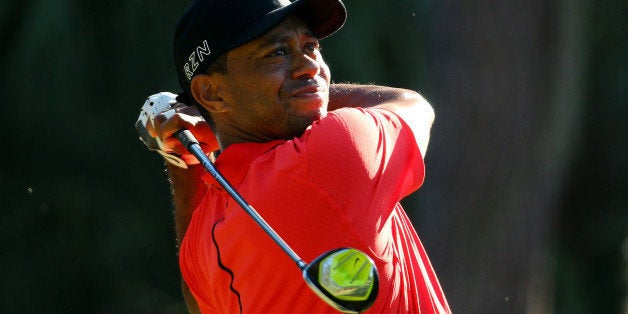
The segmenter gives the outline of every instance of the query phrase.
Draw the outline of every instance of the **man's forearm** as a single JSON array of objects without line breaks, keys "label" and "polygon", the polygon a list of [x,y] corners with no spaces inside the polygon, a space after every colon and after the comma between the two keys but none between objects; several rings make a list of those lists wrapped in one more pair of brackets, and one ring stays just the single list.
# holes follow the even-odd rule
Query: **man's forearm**
[{"label": "man's forearm", "polygon": [[[188,169],[183,169],[168,163],[166,163],[167,172],[169,177],[174,205],[174,212],[175,224],[177,247],[180,248],[180,246],[194,211],[202,199],[205,193],[204,183],[202,177],[205,173],[202,165],[194,165],[188,166]],[[192,314],[201,314],[197,302],[183,279],[181,279],[181,284],[182,294],[188,310]]]},{"label": "man's forearm", "polygon": [[398,88],[374,85],[342,84],[332,84],[330,87],[329,111],[345,107],[360,107],[365,108],[384,105],[382,104],[394,103],[407,101],[410,98],[420,98],[419,94],[410,90]]},{"label": "man's forearm", "polygon": [[194,210],[198,205],[205,194],[206,189],[202,177],[205,173],[202,165],[194,165],[188,166],[188,169],[183,169],[167,163],[167,170],[171,187],[174,205],[175,230],[176,230],[177,245],[181,244]]}]

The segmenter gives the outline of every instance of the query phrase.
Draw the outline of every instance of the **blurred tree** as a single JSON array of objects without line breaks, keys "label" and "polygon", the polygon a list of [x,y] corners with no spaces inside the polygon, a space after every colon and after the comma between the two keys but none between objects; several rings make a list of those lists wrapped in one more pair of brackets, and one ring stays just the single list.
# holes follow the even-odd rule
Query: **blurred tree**
[{"label": "blurred tree", "polygon": [[463,313],[549,313],[553,310],[551,265],[552,232],[567,169],[573,160],[574,146],[581,135],[580,124],[583,96],[584,54],[583,15],[586,11],[586,1],[540,2],[510,2],[494,1],[474,2],[453,0],[434,2],[429,13],[427,50],[428,94],[437,109],[437,120],[433,131],[432,150],[428,159],[431,166],[422,201],[425,207],[438,210],[420,213],[416,222],[428,235],[433,249],[431,253],[438,268],[453,309]]},{"label": "blurred tree", "polygon": [[[428,161],[428,179],[418,202],[426,209],[417,213],[416,222],[423,234],[454,311],[468,313],[620,313],[626,293],[621,254],[622,242],[626,237],[626,198],[621,196],[617,186],[625,186],[625,144],[625,129],[615,121],[626,105],[626,4],[620,1],[608,1],[601,5],[579,0],[553,2],[441,1],[428,4],[427,92],[438,112]],[[600,166],[589,172],[584,169],[589,160]]]},{"label": "blurred tree", "polygon": [[628,11],[628,5],[621,1],[611,1],[592,6],[585,16],[589,22],[587,49],[587,65],[583,92],[585,103],[583,109],[582,136],[574,162],[570,167],[567,188],[561,203],[558,229],[559,235],[555,246],[557,287],[556,296],[556,313],[628,313],[628,195],[625,190],[628,185],[628,131],[625,121],[628,116]]},{"label": "blurred tree", "polygon": [[0,260],[1,295],[0,313],[173,313],[182,309],[167,183],[158,157],[151,157],[138,141],[133,125],[145,96],[156,90],[169,88],[175,85],[171,46],[172,27],[186,3],[164,0],[157,5],[151,0],[89,2],[73,0],[39,1],[13,1],[0,3],[0,39],[4,43],[0,60],[2,106],[6,120],[0,126],[4,151],[0,165],[0,196],[3,218],[0,222],[4,258]]}]

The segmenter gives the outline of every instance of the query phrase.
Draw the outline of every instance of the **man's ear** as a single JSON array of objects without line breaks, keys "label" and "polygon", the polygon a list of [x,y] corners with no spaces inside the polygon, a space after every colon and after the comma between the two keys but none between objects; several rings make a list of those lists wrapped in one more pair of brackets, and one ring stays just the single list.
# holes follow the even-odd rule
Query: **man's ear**
[{"label": "man's ear", "polygon": [[211,75],[207,74],[200,74],[193,77],[190,83],[190,88],[192,95],[198,103],[211,112],[223,112],[227,111],[227,106],[220,95]]}]

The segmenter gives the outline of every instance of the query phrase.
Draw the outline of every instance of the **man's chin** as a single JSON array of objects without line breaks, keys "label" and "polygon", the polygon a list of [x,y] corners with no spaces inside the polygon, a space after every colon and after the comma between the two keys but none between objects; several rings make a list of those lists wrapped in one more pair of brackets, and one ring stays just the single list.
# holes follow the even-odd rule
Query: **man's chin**
[{"label": "man's chin", "polygon": [[328,112],[326,108],[326,107],[324,108],[319,108],[311,117],[311,122],[313,122],[322,118],[326,117],[326,116]]},{"label": "man's chin", "polygon": [[316,110],[306,115],[301,115],[297,117],[293,117],[290,121],[291,121],[289,129],[293,129],[292,130],[291,134],[287,137],[291,138],[296,137],[300,137],[305,131],[305,130],[311,126],[313,122],[325,117],[327,114],[326,108],[321,108],[318,110]]}]

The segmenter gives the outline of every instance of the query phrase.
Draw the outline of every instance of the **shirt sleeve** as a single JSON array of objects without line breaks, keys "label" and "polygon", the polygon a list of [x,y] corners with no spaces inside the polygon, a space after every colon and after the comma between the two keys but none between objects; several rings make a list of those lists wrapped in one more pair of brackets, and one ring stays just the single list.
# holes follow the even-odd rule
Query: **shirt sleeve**
[{"label": "shirt sleeve", "polygon": [[347,210],[346,214],[350,216],[363,216],[367,210],[375,211],[374,215],[387,215],[397,202],[417,189],[422,184],[424,176],[424,166],[422,157],[410,127],[397,114],[385,109],[344,108],[329,113],[327,117],[315,122],[307,135],[308,163],[307,170],[308,176],[327,189],[332,198]]}]

